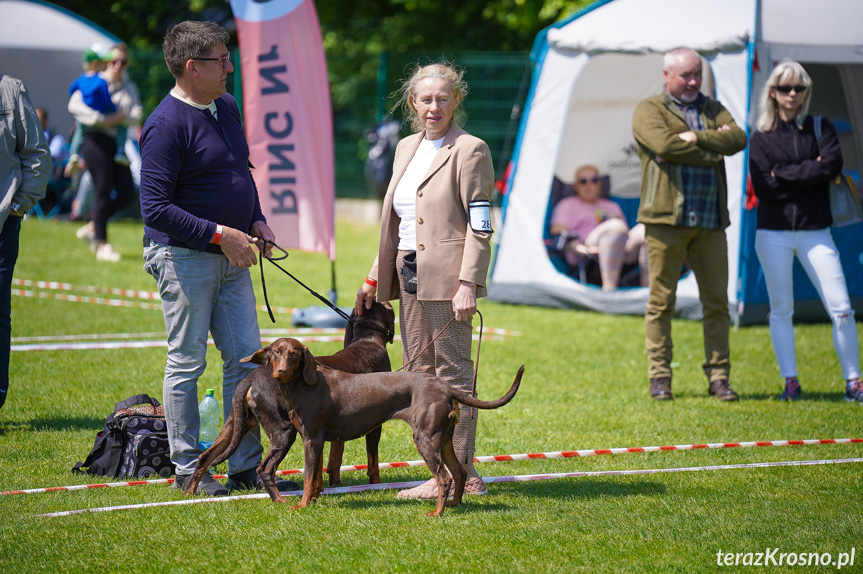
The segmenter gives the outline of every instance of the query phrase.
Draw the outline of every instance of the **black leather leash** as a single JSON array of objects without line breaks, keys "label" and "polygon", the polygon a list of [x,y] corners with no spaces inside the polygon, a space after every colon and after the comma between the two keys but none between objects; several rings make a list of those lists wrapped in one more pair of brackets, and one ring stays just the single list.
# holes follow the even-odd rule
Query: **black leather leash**
[{"label": "black leather leash", "polygon": [[[284,273],[347,321],[359,326],[361,324],[353,319],[341,309],[334,305],[327,299],[306,285],[296,277],[277,263],[275,262],[286,259],[290,255],[287,251],[273,242],[264,239],[264,245],[269,244],[283,253],[283,255],[272,257],[266,257],[261,254],[263,259],[267,260]],[[267,310],[272,323],[276,323],[268,298],[263,266],[261,262],[260,269],[262,286]],[[362,327],[367,328],[382,334],[388,339],[392,337],[395,333],[389,333],[386,329],[381,329],[373,325],[366,324],[362,324]]]}]

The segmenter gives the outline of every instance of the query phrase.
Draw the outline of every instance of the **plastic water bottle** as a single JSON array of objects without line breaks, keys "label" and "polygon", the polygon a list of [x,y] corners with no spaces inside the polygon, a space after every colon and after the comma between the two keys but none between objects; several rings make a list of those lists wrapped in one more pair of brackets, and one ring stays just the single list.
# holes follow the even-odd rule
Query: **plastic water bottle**
[{"label": "plastic water bottle", "polygon": [[202,451],[206,450],[212,445],[219,433],[220,410],[218,402],[214,397],[214,389],[206,389],[206,395],[199,405],[199,419],[198,448]]}]

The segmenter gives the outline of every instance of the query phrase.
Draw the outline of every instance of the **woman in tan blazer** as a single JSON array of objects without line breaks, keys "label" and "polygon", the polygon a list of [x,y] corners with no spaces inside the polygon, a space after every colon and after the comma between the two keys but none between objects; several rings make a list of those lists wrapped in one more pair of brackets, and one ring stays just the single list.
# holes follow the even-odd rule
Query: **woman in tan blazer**
[{"label": "woman in tan blazer", "polygon": [[[486,281],[491,249],[490,197],[494,181],[494,171],[488,146],[459,127],[465,116],[460,107],[467,92],[462,71],[445,64],[434,64],[416,68],[400,90],[400,102],[415,133],[400,141],[395,153],[393,174],[383,204],[379,250],[369,275],[357,294],[356,309],[359,314],[376,298],[380,301],[400,299],[399,313],[404,362],[408,370],[436,374],[457,387],[471,392],[474,372],[471,356],[472,319],[477,307],[477,297],[486,296]],[[476,409],[462,409],[454,436],[455,452],[469,474],[465,493],[486,494],[486,487],[473,465],[477,419]],[[401,498],[437,498],[436,480],[432,479],[423,485],[398,493]],[[416,257],[416,293],[406,292],[403,271],[405,255]],[[431,340],[445,328],[445,332],[429,347]]]}]

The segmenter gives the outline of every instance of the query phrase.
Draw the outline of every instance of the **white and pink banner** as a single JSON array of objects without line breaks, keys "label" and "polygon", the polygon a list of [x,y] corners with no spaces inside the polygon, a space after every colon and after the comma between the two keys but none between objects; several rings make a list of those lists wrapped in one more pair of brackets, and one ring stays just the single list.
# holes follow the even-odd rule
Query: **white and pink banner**
[{"label": "white and pink banner", "polygon": [[242,75],[244,122],[262,209],[279,245],[285,248],[327,254],[331,261],[335,261],[334,216],[334,199],[335,195],[333,129],[327,69],[317,14],[312,0],[230,0],[237,27]]}]

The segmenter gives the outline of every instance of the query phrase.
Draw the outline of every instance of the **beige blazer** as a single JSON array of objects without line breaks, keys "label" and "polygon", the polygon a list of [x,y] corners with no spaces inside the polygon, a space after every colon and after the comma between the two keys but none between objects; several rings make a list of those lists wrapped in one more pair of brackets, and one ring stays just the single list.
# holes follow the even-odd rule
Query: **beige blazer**
[{"label": "beige blazer", "polygon": [[[452,124],[425,177],[418,189],[416,197],[418,300],[452,300],[462,280],[476,283],[476,297],[486,296],[486,279],[491,256],[490,233],[473,231],[468,224],[468,203],[477,200],[490,200],[494,181],[494,171],[490,152],[486,143]],[[379,251],[369,277],[378,281],[377,301],[395,300],[399,298],[399,282],[396,272],[396,258],[399,240],[398,231],[400,220],[393,208],[393,195],[397,185],[425,135],[424,131],[404,138],[397,146],[394,159],[393,175],[383,202]]]}]

